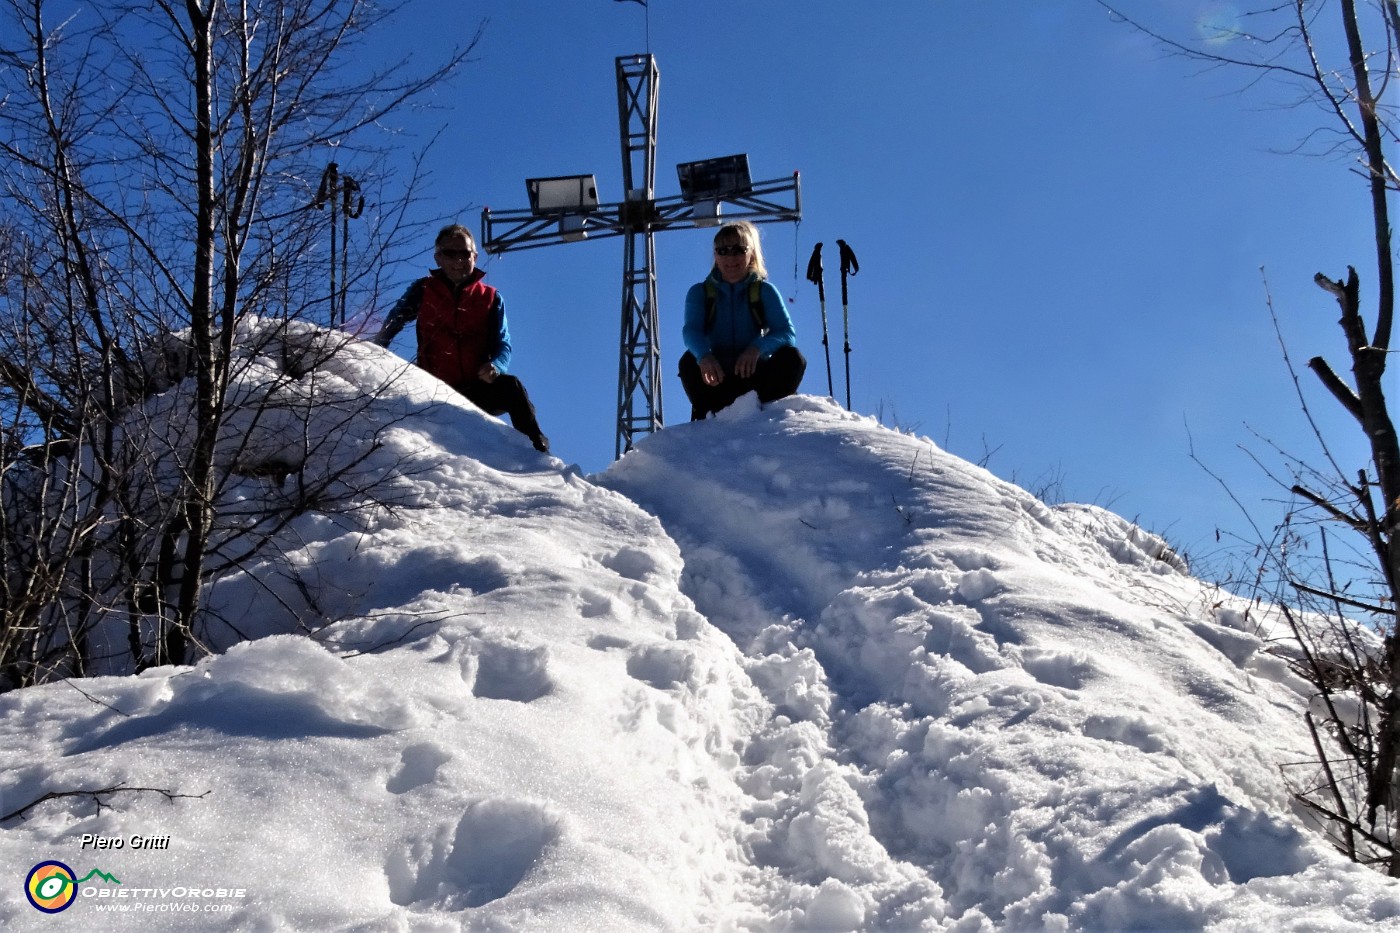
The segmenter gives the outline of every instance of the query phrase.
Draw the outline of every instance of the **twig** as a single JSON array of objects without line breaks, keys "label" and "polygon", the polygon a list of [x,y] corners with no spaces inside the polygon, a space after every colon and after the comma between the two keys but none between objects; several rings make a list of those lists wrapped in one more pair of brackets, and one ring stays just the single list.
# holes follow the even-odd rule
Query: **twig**
[{"label": "twig", "polygon": [[177,798],[192,799],[203,799],[213,791],[206,791],[201,794],[183,794],[160,788],[138,787],[128,787],[123,784],[117,784],[105,788],[90,790],[50,791],[26,805],[0,817],[0,822],[5,822],[23,815],[40,804],[52,800],[73,797],[90,797],[98,806],[100,811],[104,804],[100,796],[120,793],[159,793],[172,802]]},{"label": "twig", "polygon": [[[397,637],[383,641],[365,648],[349,650],[340,657],[347,659],[369,654],[394,645],[402,643],[420,628],[446,621],[450,619],[471,615],[482,615],[483,613],[474,612],[470,613],[459,613],[438,618],[424,619],[410,626]],[[320,639],[319,632],[310,636],[313,641],[317,641],[332,649],[342,650],[349,647],[346,643],[329,639]]]},{"label": "twig", "polygon": [[95,697],[78,687],[71,678],[64,681],[71,687],[90,701],[96,704],[104,707],[122,716],[130,717],[131,714],[119,709],[112,705]]}]

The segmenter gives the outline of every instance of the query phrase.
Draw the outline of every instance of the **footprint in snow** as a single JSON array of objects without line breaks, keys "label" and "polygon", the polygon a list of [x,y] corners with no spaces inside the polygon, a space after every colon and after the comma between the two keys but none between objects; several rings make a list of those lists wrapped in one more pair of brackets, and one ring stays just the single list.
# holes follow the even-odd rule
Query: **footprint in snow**
[{"label": "footprint in snow", "polygon": [[589,648],[600,651],[606,651],[616,649],[623,649],[631,647],[631,642],[623,638],[604,634],[599,634],[591,637],[587,643]]},{"label": "footprint in snow", "polygon": [[1026,649],[1022,657],[1023,668],[1037,680],[1047,685],[1073,690],[1083,689],[1089,681],[1100,673],[1098,666],[1089,656],[1075,652],[1063,652],[1041,649]]},{"label": "footprint in snow", "polygon": [[473,695],[482,698],[529,702],[539,699],[552,691],[554,683],[548,669],[548,648],[544,644],[534,648],[488,642],[482,646],[480,652],[464,659],[464,676],[471,682]]},{"label": "footprint in snow", "polygon": [[683,649],[665,646],[654,646],[638,650],[628,659],[627,668],[629,675],[659,690],[666,690],[690,682],[694,676],[694,656],[692,652]]},{"label": "footprint in snow", "polygon": [[661,574],[661,567],[657,559],[652,553],[633,547],[625,547],[613,554],[600,558],[600,563],[604,566],[625,578],[644,583],[650,576]]},{"label": "footprint in snow", "polygon": [[534,802],[490,797],[471,803],[453,829],[444,824],[432,838],[419,840],[392,856],[385,868],[392,902],[400,906],[455,911],[479,907],[510,895],[551,852],[562,836],[562,818],[548,807]]},{"label": "footprint in snow", "polygon": [[613,600],[608,594],[596,591],[586,591],[580,594],[580,613],[583,618],[596,618],[612,616],[617,612]]},{"label": "footprint in snow", "polygon": [[389,779],[386,788],[390,793],[401,794],[433,782],[441,766],[451,759],[451,755],[433,743],[419,743],[403,749],[399,768]]}]

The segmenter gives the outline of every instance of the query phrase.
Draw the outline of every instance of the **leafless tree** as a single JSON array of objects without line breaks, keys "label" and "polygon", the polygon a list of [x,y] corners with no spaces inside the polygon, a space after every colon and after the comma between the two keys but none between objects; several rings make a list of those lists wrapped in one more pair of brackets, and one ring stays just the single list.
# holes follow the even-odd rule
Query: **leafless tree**
[{"label": "leafless tree", "polygon": [[[230,438],[277,419],[308,418],[305,384],[330,361],[345,338],[314,336],[293,322],[331,322],[337,296],[326,291],[327,223],[321,186],[327,159],[355,167],[358,191],[370,193],[355,254],[340,254],[343,289],[367,305],[376,299],[378,259],[414,232],[402,223],[415,178],[393,173],[386,157],[403,143],[383,136],[386,121],[450,82],[466,61],[479,33],[435,65],[399,60],[373,67],[374,36],[397,11],[362,0],[162,0],[83,8],[46,0],[0,0],[0,467],[0,689],[109,667],[118,656],[136,667],[186,661],[199,646],[207,583],[268,542],[298,508],[350,508],[369,480],[351,481],[357,464],[327,450],[333,439],[311,438],[280,465],[257,460]],[[254,401],[255,424],[245,424],[250,400],[237,395],[251,354],[237,343],[263,340],[286,365],[277,388]],[[265,510],[246,514],[225,505],[228,485],[258,470],[298,482],[298,495],[264,500]],[[147,399],[178,396],[187,418],[153,417]],[[108,639],[114,617],[124,618],[125,644],[118,649]]]},{"label": "leafless tree", "polygon": [[[1285,468],[1279,476],[1295,502],[1288,516],[1266,537],[1261,581],[1293,631],[1292,664],[1316,691],[1306,716],[1317,758],[1289,771],[1296,798],[1318,818],[1335,845],[1349,856],[1400,877],[1400,851],[1397,847],[1397,760],[1400,756],[1400,639],[1396,638],[1395,607],[1400,604],[1400,445],[1382,387],[1392,340],[1395,282],[1389,201],[1400,181],[1388,157],[1397,140],[1396,112],[1385,96],[1400,71],[1400,7],[1395,0],[1288,0],[1214,22],[1201,43],[1177,41],[1100,0],[1101,5],[1174,51],[1206,65],[1232,67],[1296,89],[1326,115],[1322,126],[1301,147],[1346,155],[1361,180],[1374,238],[1374,299],[1364,295],[1355,265],[1338,278],[1319,273],[1314,280],[1337,301],[1350,371],[1350,381],[1318,355],[1307,364],[1331,398],[1352,416],[1367,445],[1368,462],[1348,468],[1339,463],[1313,420],[1322,455],[1311,459],[1284,455]],[[1312,421],[1303,392],[1299,399]]]}]

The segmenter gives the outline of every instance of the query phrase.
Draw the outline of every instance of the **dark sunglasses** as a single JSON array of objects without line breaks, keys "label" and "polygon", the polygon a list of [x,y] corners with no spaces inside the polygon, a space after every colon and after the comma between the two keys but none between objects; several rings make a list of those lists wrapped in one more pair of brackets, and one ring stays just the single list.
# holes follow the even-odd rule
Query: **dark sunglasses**
[{"label": "dark sunglasses", "polygon": [[731,245],[729,246],[716,246],[714,249],[715,254],[719,256],[739,256],[748,253],[748,247],[744,245]]},{"label": "dark sunglasses", "polygon": [[447,258],[458,259],[468,259],[473,258],[475,254],[473,250],[451,249],[440,249],[437,250],[441,255]]}]

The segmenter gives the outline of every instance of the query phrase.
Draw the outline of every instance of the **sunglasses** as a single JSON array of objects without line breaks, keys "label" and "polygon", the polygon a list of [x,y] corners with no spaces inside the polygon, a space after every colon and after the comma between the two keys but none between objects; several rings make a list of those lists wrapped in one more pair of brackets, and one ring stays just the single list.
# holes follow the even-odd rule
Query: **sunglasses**
[{"label": "sunglasses", "polygon": [[718,256],[739,256],[748,253],[748,247],[744,245],[731,245],[729,246],[715,246],[714,253]]},{"label": "sunglasses", "polygon": [[468,259],[473,258],[475,254],[473,250],[451,249],[437,249],[438,253],[444,257],[454,259]]}]

